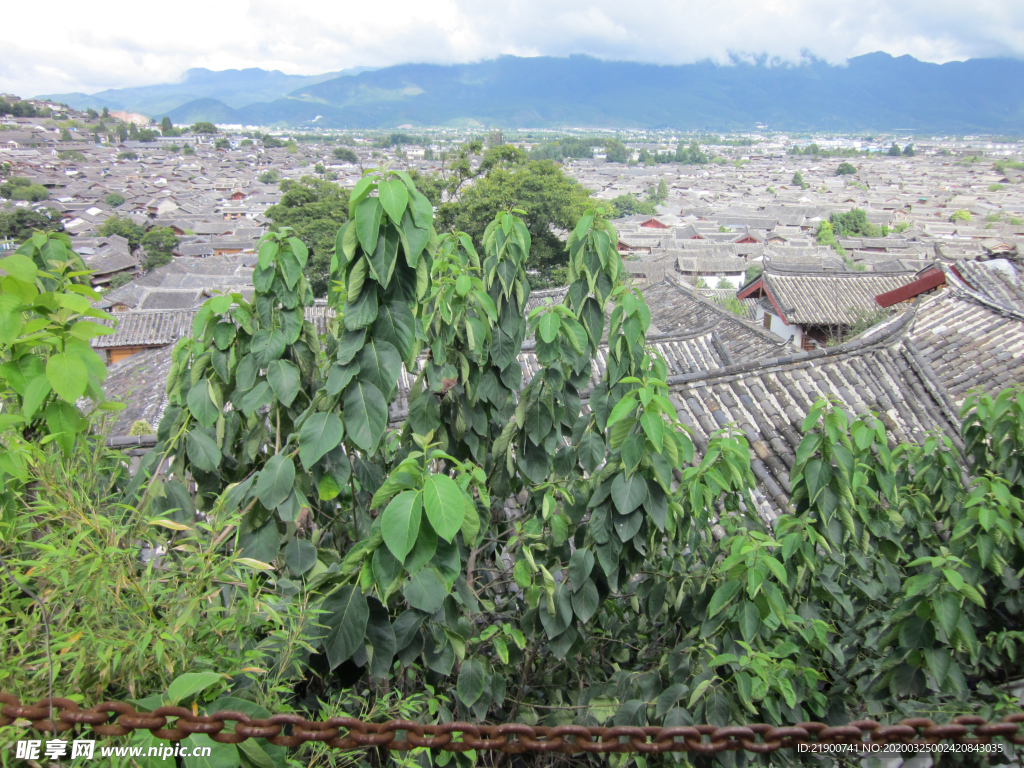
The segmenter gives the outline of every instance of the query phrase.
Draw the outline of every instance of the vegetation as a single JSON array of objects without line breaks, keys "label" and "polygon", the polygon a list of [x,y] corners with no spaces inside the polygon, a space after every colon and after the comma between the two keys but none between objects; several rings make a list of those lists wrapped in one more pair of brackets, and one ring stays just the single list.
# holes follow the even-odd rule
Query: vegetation
[{"label": "vegetation", "polygon": [[108,289],[113,290],[122,287],[131,282],[135,276],[126,272],[121,272],[112,277],[108,284]]},{"label": "vegetation", "polygon": [[857,168],[852,164],[847,162],[843,162],[837,167],[836,174],[837,176],[846,175],[852,175],[857,173]]},{"label": "vegetation", "polygon": [[11,115],[15,117],[40,117],[45,116],[41,110],[37,109],[34,105],[27,101],[21,99],[10,103],[5,97],[0,97],[0,115]]},{"label": "vegetation", "polygon": [[125,198],[120,194],[115,192],[107,195],[104,199],[105,203],[111,207],[115,208],[125,204]]},{"label": "vegetation", "polygon": [[0,210],[0,239],[7,239],[24,240],[32,236],[34,231],[61,231],[63,227],[60,215],[51,209],[32,210],[25,208],[16,208],[12,210]]},{"label": "vegetation", "polygon": [[215,143],[215,149],[222,150],[227,150],[231,148],[230,140],[226,138],[220,138]]},{"label": "vegetation", "polygon": [[659,153],[650,154],[646,149],[642,149],[639,154],[639,162],[644,164],[655,163],[706,164],[710,161],[709,156],[700,149],[700,145],[696,140],[692,140],[688,145],[683,142],[679,143],[675,152]]},{"label": "vegetation", "polygon": [[270,184],[277,183],[279,179],[279,173],[274,169],[269,169],[260,173],[257,177],[258,181],[263,184]]},{"label": "vegetation", "polygon": [[[252,301],[237,293],[209,299],[174,350],[157,442],[134,476],[103,440],[105,369],[88,339],[108,332],[65,235],[38,233],[1,264],[9,276],[0,282],[0,482],[0,635],[0,687],[30,702],[56,691],[93,701],[130,699],[145,711],[165,705],[307,715],[594,725],[788,723],[970,713],[989,718],[1020,710],[1000,686],[1024,673],[1019,576],[1024,562],[1024,388],[968,396],[962,412],[962,450],[942,432],[900,445],[870,411],[850,421],[841,403],[824,399],[810,405],[790,473],[792,509],[769,528],[757,513],[750,448],[742,431],[727,424],[697,452],[669,399],[666,364],[645,340],[652,316],[640,292],[624,284],[614,228],[590,211],[570,226],[565,300],[526,311],[533,237],[524,214],[499,209],[478,240],[460,232],[437,235],[430,202],[404,173],[365,176],[352,192],[330,265],[332,319],[323,338],[303,316],[314,295],[303,272],[310,252],[285,226],[260,241]],[[286,751],[259,739],[236,747],[193,734],[185,745],[210,745],[219,768],[283,765]],[[388,429],[401,368],[423,360],[401,428]],[[299,765],[328,765],[322,745],[292,753]],[[518,355],[529,337],[538,372],[525,383]],[[129,742],[144,747],[163,743],[141,730]],[[490,172],[519,173],[535,160]],[[591,387],[599,344],[604,364]]]},{"label": "vegetation", "polygon": [[616,197],[609,201],[613,210],[613,217],[616,218],[637,214],[650,215],[655,215],[657,212],[656,206],[652,203],[638,199],[632,195],[624,194]]},{"label": "vegetation", "polygon": [[346,147],[337,147],[332,152],[334,159],[335,159],[344,163],[357,164],[359,163],[359,158],[354,151]]},{"label": "vegetation", "polygon": [[146,259],[142,266],[146,272],[169,263],[173,260],[172,251],[179,245],[179,240],[173,229],[169,227],[154,227],[145,232],[141,239],[141,246],[145,249]]},{"label": "vegetation", "polygon": [[632,151],[628,149],[620,140],[609,140],[605,145],[606,162],[627,163],[632,159]]},{"label": "vegetation", "polygon": [[744,285],[749,284],[763,273],[763,264],[759,261],[757,262],[752,262],[745,271],[744,276]]},{"label": "vegetation", "polygon": [[1000,191],[1004,189],[1004,185],[999,183],[993,183],[988,186],[988,191],[992,192],[996,192]]},{"label": "vegetation", "polygon": [[127,238],[129,250],[134,251],[142,242],[145,231],[142,227],[134,223],[130,218],[114,216],[105,220],[101,226],[100,230],[100,234],[104,236],[117,235]]},{"label": "vegetation", "polygon": [[0,186],[0,197],[12,200],[35,202],[40,202],[48,199],[50,194],[46,188],[25,178],[10,175]]},{"label": "vegetation", "polygon": [[902,152],[894,140],[888,151],[888,156],[898,157],[902,155]]},{"label": "vegetation", "polygon": [[830,213],[829,221],[836,235],[843,237],[866,237],[870,238],[883,237],[888,234],[887,227],[879,227],[870,223],[867,219],[866,212],[862,209],[855,208],[846,213]]},{"label": "vegetation", "polygon": [[193,134],[214,134],[218,133],[218,129],[213,123],[206,121],[201,121],[192,125],[190,129]]},{"label": "vegetation", "polygon": [[86,162],[86,156],[81,152],[73,150],[64,150],[59,152],[58,153],[58,158],[65,161],[76,162]]},{"label": "vegetation", "polygon": [[117,160],[126,160],[133,161],[138,159],[138,155],[133,151],[125,151],[117,154]]},{"label": "vegetation", "polygon": [[832,223],[828,221],[822,221],[819,225],[816,235],[816,244],[829,246],[845,258],[846,254],[845,250],[837,241]]},{"label": "vegetation", "polygon": [[954,223],[960,221],[970,222],[972,219],[971,213],[967,210],[962,209],[954,212],[950,217],[950,221]]},{"label": "vegetation", "polygon": [[903,148],[902,155],[908,157],[912,157],[916,155],[913,144],[908,144]]},{"label": "vegetation", "polygon": [[347,221],[350,196],[348,191],[328,181],[306,176],[298,182],[286,179],[281,185],[282,195],[280,203],[268,208],[265,215],[272,222],[275,232],[287,227],[305,244],[310,254],[304,272],[314,296],[321,297],[328,295],[331,259],[336,243],[336,235],[339,227]]},{"label": "vegetation", "polygon": [[[548,287],[565,284],[567,260],[563,243],[552,229],[569,230],[591,204],[588,192],[574,180],[566,176],[559,165],[550,160],[530,160],[522,151],[510,146],[499,146],[485,151],[479,168],[470,170],[456,161],[445,190],[448,200],[439,206],[438,223],[445,232],[466,232],[478,245],[482,245],[486,224],[500,212],[515,208],[521,210],[525,225],[530,233],[532,246],[528,255],[527,267],[538,272],[533,281],[537,287]],[[464,181],[472,176],[476,178],[472,186],[464,186]]]}]

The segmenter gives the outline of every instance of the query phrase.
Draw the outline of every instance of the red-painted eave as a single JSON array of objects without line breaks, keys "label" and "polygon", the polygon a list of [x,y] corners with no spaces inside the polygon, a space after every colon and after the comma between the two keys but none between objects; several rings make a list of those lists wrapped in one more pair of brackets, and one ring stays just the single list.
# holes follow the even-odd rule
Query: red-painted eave
[{"label": "red-painted eave", "polygon": [[780,307],[764,284],[763,278],[760,278],[745,289],[737,294],[737,299],[743,299],[753,297],[757,298],[763,295],[767,297],[778,315],[787,326],[789,323]]},{"label": "red-painted eave", "polygon": [[907,284],[891,291],[876,296],[876,301],[882,308],[887,308],[899,303],[913,298],[923,293],[946,283],[945,274],[942,270],[934,270],[927,273]]}]

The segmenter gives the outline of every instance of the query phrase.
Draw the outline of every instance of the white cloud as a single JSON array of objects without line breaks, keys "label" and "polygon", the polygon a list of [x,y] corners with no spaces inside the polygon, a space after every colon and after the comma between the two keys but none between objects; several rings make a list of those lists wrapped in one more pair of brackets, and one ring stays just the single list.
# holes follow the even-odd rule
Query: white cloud
[{"label": "white cloud", "polygon": [[0,33],[0,90],[29,95],[47,92],[85,91],[175,81],[191,66],[215,69],[257,67],[311,75],[354,66],[383,66],[407,62],[462,63],[501,55],[563,55],[583,52],[603,58],[674,64],[709,59],[724,63],[734,56],[762,56],[789,62],[809,55],[835,62],[876,50],[938,62],[984,56],[1024,56],[1024,4],[1016,0],[977,0],[969,6],[950,0],[645,0],[631,3],[618,0],[510,0],[504,4],[480,0],[381,0],[369,3],[312,1],[286,5],[277,0],[246,0],[230,3],[184,0],[171,4],[130,5],[99,13],[83,12],[80,3],[57,0],[48,4],[43,18],[31,3],[8,3]]}]

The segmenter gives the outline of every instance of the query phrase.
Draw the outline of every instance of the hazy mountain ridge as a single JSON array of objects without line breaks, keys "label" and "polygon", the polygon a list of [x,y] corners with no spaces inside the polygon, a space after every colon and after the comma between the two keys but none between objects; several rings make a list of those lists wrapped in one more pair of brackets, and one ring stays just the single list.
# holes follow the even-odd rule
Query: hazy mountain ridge
[{"label": "hazy mountain ridge", "polygon": [[277,70],[269,71],[257,68],[214,71],[203,68],[188,69],[181,82],[119,89],[110,89],[90,95],[79,93],[54,94],[37,97],[65,103],[77,109],[95,108],[123,109],[149,115],[157,119],[181,106],[197,100],[210,99],[222,102],[230,109],[243,107],[254,103],[267,102],[283,97],[297,89],[327,80],[361,73],[367,69],[360,67],[351,69],[311,76],[289,75]]},{"label": "hazy mountain ridge", "polygon": [[[205,77],[212,83],[203,95],[166,111],[177,124],[206,118],[220,123],[347,128],[387,128],[402,125],[495,125],[505,127],[598,127],[736,130],[753,128],[758,122],[778,130],[889,130],[1020,133],[1024,124],[1024,61],[1013,59],[976,59],[939,65],[875,52],[851,59],[844,67],[813,60],[797,65],[770,66],[764,63],[740,63],[723,67],[707,62],[674,66],[604,61],[585,56],[524,58],[507,56],[481,62],[456,65],[407,64],[333,77],[308,78],[292,90],[264,100],[245,101],[236,93],[230,100],[218,94],[230,88],[228,73],[190,70],[189,85]],[[263,72],[276,89],[286,84],[287,74]],[[163,90],[164,101],[183,90],[181,85],[150,87]],[[254,70],[233,71],[235,80],[250,82],[241,76]]]}]

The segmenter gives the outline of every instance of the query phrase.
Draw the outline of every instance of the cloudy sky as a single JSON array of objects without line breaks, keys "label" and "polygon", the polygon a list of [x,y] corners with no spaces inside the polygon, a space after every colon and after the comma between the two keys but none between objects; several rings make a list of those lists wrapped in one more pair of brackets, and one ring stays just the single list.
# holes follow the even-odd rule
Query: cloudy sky
[{"label": "cloudy sky", "polygon": [[0,91],[26,96],[174,82],[190,67],[217,69],[259,67],[295,74],[314,74],[357,66],[381,66],[409,62],[451,63],[473,61],[505,54],[528,56],[585,53],[607,59],[684,64],[705,59],[728,61],[730,57],[765,55],[783,62],[813,55],[836,63],[875,50],[937,62],[992,56],[1024,57],[1024,3],[1019,0],[772,0],[507,0],[380,0],[373,2],[307,0],[301,4],[270,0],[178,0],[172,3],[83,4],[52,0],[43,9],[28,2],[6,3],[0,28]]}]

